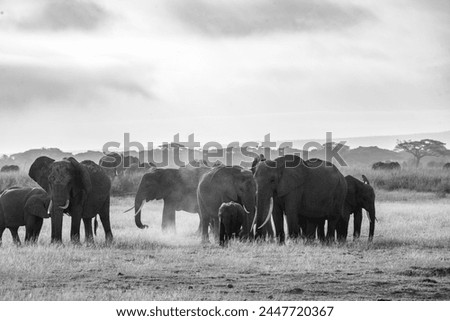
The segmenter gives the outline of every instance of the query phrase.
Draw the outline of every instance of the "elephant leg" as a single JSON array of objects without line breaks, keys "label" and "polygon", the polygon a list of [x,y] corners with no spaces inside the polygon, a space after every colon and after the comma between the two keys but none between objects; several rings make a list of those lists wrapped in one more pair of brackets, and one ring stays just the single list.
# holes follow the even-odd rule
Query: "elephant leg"
[{"label": "elephant leg", "polygon": [[309,244],[314,242],[316,233],[317,225],[317,220],[311,219],[312,218],[307,218],[306,231],[306,243]]},{"label": "elephant leg", "polygon": [[358,239],[360,237],[362,220],[362,210],[363,209],[359,208],[354,212],[354,231],[353,236],[354,240]]},{"label": "elephant leg", "polygon": [[289,237],[293,239],[295,239],[299,237],[299,222],[298,218],[297,211],[294,207],[295,206],[287,206],[286,209],[286,217],[288,229]]},{"label": "elephant leg", "polygon": [[25,239],[25,243],[29,243],[32,237],[32,227],[30,226],[26,226]]},{"label": "elephant leg", "polygon": [[18,227],[12,227],[14,228],[9,228],[13,239],[14,244],[17,245],[21,245],[21,243],[18,233]]},{"label": "elephant leg", "polygon": [[205,215],[202,216],[202,222],[201,220],[202,226],[202,243],[209,243],[209,234],[208,232],[210,220],[208,219],[210,218]]},{"label": "elephant leg", "polygon": [[175,232],[175,222],[176,218],[175,217],[175,207],[172,205],[170,201],[165,200],[164,203],[163,213],[162,220],[162,230],[165,231],[171,231]]},{"label": "elephant leg", "polygon": [[110,219],[110,199],[108,198],[105,202],[99,214],[102,225],[105,233],[106,243],[106,244],[110,244],[113,240],[113,236],[111,228]]},{"label": "elephant leg", "polygon": [[85,230],[85,239],[86,243],[91,244],[95,243],[94,242],[92,226],[92,219],[90,218],[83,218],[83,222]]},{"label": "elephant leg", "polygon": [[0,227],[0,247],[2,244],[2,239],[3,233],[5,229],[5,227]]},{"label": "elephant leg", "polygon": [[216,217],[213,221],[214,238],[217,243],[219,240],[219,221]]},{"label": "elephant leg", "polygon": [[322,243],[326,242],[325,241],[325,219],[319,219],[317,225],[317,237],[320,241]]},{"label": "elephant leg", "polygon": [[32,232],[32,236],[31,241],[34,243],[36,243],[38,240],[43,223],[43,218],[36,218],[35,224],[34,224]]},{"label": "elephant leg", "polygon": [[79,244],[80,242],[80,229],[81,219],[80,215],[73,215],[72,213],[71,224],[71,230],[70,234],[71,238],[71,242],[75,244]]},{"label": "elephant leg", "polygon": [[220,219],[219,221],[219,225],[220,223],[219,230],[219,245],[221,246],[225,246],[227,240],[227,236],[225,232],[225,227],[222,221]]},{"label": "elephant leg", "polygon": [[299,216],[299,222],[300,236],[303,238],[307,237],[306,236],[307,222],[307,218],[304,216]]},{"label": "elephant leg", "polygon": [[332,217],[328,218],[328,224],[327,228],[326,241],[328,244],[333,243],[334,243],[335,238],[336,228],[338,224],[340,217],[341,216],[335,216],[337,217]]},{"label": "elephant leg", "polygon": [[274,201],[272,215],[274,221],[276,237],[277,237],[280,244],[284,244],[285,242],[285,236],[283,220],[283,211],[280,205],[275,202]]},{"label": "elephant leg", "polygon": [[348,232],[349,216],[344,216],[339,218],[336,225],[337,237],[339,242],[345,242],[347,238]]},{"label": "elephant leg", "polygon": [[200,213],[199,216],[199,225],[197,230],[195,234],[199,236],[201,235],[202,231],[202,221]]}]

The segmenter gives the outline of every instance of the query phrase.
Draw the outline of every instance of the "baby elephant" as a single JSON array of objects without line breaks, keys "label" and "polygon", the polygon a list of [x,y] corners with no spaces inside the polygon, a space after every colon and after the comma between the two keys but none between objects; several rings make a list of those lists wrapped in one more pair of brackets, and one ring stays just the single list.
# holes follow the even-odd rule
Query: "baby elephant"
[{"label": "baby elephant", "polygon": [[18,235],[18,229],[21,225],[26,227],[26,231],[25,242],[36,242],[38,238],[43,223],[43,219],[49,217],[49,211],[50,199],[47,193],[43,190],[39,188],[24,188],[14,187],[4,191],[0,196],[0,246],[1,244],[2,234],[7,227],[10,230],[15,244],[20,246],[20,239]]},{"label": "baby elephant", "polygon": [[224,246],[229,239],[234,235],[239,236],[241,228],[246,218],[246,212],[244,208],[239,204],[235,202],[231,201],[232,202],[224,203],[219,207],[219,245]]}]

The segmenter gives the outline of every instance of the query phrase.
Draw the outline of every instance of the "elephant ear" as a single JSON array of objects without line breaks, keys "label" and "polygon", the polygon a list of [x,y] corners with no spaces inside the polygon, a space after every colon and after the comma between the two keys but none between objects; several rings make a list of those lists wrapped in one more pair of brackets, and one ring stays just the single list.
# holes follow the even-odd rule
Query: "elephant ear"
[{"label": "elephant ear", "polygon": [[31,166],[28,173],[31,178],[36,182],[49,194],[49,182],[48,177],[50,173],[50,168],[52,164],[53,164],[55,160],[51,158],[45,156],[41,156],[36,159]]},{"label": "elephant ear", "polygon": [[276,161],[278,177],[277,194],[280,197],[286,195],[293,190],[303,185],[305,181],[305,166],[303,160],[299,157],[295,155],[287,155],[277,159]]},{"label": "elephant ear", "polygon": [[91,178],[90,180],[90,175],[85,165],[80,164],[75,158],[71,157],[70,156],[67,160],[73,165],[76,171],[77,179],[78,177],[80,184],[81,182],[81,187],[88,195],[91,191],[92,189]]},{"label": "elephant ear", "polygon": [[38,195],[34,195],[29,198],[25,204],[24,208],[25,212],[31,215],[43,218],[49,218],[50,216],[48,213],[48,208],[50,201],[49,197],[48,196]]}]

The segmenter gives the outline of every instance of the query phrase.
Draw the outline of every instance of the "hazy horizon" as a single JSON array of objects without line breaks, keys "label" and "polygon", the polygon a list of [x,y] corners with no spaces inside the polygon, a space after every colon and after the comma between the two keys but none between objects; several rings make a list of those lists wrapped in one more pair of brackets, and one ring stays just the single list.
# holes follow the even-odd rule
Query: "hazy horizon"
[{"label": "hazy horizon", "polygon": [[275,2],[268,0],[229,0],[205,1],[199,0],[109,1],[0,0],[0,127],[2,131],[1,154],[9,154],[34,148],[57,147],[65,151],[100,150],[106,141],[122,141],[124,133],[129,132],[133,141],[170,141],[178,132],[182,141],[193,132],[198,142],[214,141],[223,142],[261,140],[270,132],[272,140],[325,138],[325,132],[332,132],[334,137],[360,137],[448,131],[450,87],[450,2],[443,0],[430,1],[410,0],[387,1],[352,0],[334,1],[288,0]]},{"label": "hazy horizon", "polygon": [[[373,136],[349,137],[333,137],[333,141],[337,143],[343,141],[352,149],[360,147],[377,147],[381,149],[394,150],[396,140],[418,140],[427,138],[439,140],[447,144],[446,148],[450,148],[450,129],[449,131],[430,133],[416,133],[395,135]],[[55,148],[59,149],[63,152],[73,153],[74,154],[92,151],[93,152],[102,152],[102,145],[98,148],[66,150],[57,146],[45,146],[39,147],[35,146],[26,150],[16,151],[0,154],[11,155],[37,149],[50,149]],[[324,138],[296,139],[289,139],[275,140],[271,139],[272,142],[276,143],[276,147],[280,146],[281,143],[289,142],[293,142],[293,148],[301,149],[303,145],[309,142],[316,142],[322,144],[326,141],[324,132]],[[166,141],[162,142],[154,142],[154,148],[158,148],[163,143],[171,143],[173,141]],[[120,148],[110,148],[109,151],[123,151],[123,141],[122,139]],[[261,143],[264,139],[254,139],[247,142],[256,142]],[[217,142],[225,147],[232,142]],[[201,147],[210,141],[200,141]],[[187,137],[180,137],[180,141],[187,140]],[[147,149],[145,144],[148,142],[137,142],[144,145],[145,149]],[[248,141],[243,141],[239,141],[240,146]],[[130,150],[136,151],[135,147]]]}]

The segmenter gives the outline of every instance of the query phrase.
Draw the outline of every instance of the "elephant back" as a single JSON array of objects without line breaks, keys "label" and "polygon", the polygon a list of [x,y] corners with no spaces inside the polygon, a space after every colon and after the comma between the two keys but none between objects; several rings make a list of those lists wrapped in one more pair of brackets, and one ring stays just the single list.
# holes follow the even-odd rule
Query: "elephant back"
[{"label": "elephant back", "polygon": [[92,189],[92,193],[106,194],[107,191],[108,196],[111,186],[111,182],[108,176],[104,171],[101,166],[90,160],[86,160],[79,163],[86,168],[89,174],[93,190]]}]

